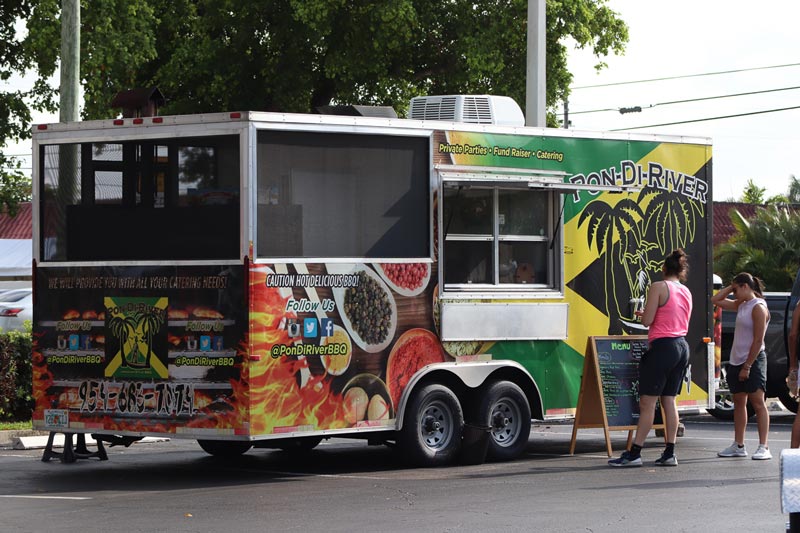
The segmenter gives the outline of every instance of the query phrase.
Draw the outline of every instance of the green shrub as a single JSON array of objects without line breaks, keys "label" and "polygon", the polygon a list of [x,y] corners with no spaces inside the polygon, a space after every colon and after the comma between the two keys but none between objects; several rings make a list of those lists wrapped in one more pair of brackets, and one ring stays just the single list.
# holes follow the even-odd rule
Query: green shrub
[{"label": "green shrub", "polygon": [[30,420],[33,405],[32,394],[32,339],[30,331],[24,332],[13,331],[9,332],[0,332],[0,421]]}]

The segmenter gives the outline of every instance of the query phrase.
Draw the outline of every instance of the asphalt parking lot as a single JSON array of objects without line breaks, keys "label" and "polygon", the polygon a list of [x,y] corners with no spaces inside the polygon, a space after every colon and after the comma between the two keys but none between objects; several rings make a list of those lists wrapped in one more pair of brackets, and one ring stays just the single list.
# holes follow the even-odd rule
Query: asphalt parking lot
[{"label": "asphalt parking lot", "polygon": [[[402,467],[391,448],[343,439],[325,441],[309,455],[299,457],[276,451],[256,449],[235,460],[222,461],[208,456],[193,441],[177,440],[135,444],[128,448],[109,448],[109,461],[84,460],[71,464],[40,461],[42,450],[0,449],[0,514],[6,531],[107,531],[110,524],[128,531],[364,531],[696,531],[736,525],[737,531],[782,531],[787,517],[780,513],[778,455],[788,445],[792,414],[778,411],[772,415],[770,442],[774,460],[720,459],[715,454],[732,441],[732,424],[703,415],[682,418],[687,430],[676,446],[680,464],[673,468],[655,467],[652,462],[660,453],[662,440],[651,435],[644,451],[645,464],[642,468],[615,469],[608,467],[602,430],[579,429],[574,456],[568,454],[572,425],[567,420],[535,425],[525,456],[514,462],[427,469]],[[612,432],[615,454],[623,449],[628,432]],[[755,425],[749,425],[747,448],[756,449]]]}]

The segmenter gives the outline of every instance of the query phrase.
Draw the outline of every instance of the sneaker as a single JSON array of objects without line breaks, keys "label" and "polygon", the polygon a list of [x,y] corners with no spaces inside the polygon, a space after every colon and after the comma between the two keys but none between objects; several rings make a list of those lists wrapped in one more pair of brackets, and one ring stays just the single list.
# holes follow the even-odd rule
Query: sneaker
[{"label": "sneaker", "polygon": [[638,467],[642,466],[642,461],[640,456],[633,457],[629,451],[624,451],[619,458],[610,460],[608,462],[609,465],[615,467]]},{"label": "sneaker", "polygon": [[745,457],[748,455],[746,449],[744,445],[740,446],[734,441],[732,444],[717,454],[720,457]]},{"label": "sneaker", "polygon": [[677,458],[675,454],[667,455],[665,451],[657,461],[656,459],[655,464],[658,466],[677,466],[678,464]]},{"label": "sneaker", "polygon": [[752,460],[768,460],[772,458],[772,455],[768,447],[760,444],[755,452],[752,456]]}]

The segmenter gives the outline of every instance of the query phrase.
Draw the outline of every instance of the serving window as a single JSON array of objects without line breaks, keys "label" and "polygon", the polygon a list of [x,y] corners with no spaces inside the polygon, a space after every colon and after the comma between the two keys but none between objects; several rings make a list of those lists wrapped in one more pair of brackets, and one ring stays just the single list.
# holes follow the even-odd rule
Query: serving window
[{"label": "serving window", "polygon": [[429,137],[424,137],[262,130],[257,134],[257,194],[256,253],[258,258],[314,258],[425,259],[431,256]]},{"label": "serving window", "polygon": [[461,183],[445,183],[443,190],[443,211],[442,215],[444,250],[441,259],[446,290],[486,291],[499,290],[560,290],[559,262],[561,247],[556,245],[558,237],[556,216],[560,194],[551,190],[522,187],[507,188],[485,184],[467,186]]},{"label": "serving window", "polygon": [[237,259],[240,255],[240,175],[239,138],[236,134],[223,136],[160,139],[140,141],[46,145],[41,147],[41,256],[45,261],[188,260]]}]

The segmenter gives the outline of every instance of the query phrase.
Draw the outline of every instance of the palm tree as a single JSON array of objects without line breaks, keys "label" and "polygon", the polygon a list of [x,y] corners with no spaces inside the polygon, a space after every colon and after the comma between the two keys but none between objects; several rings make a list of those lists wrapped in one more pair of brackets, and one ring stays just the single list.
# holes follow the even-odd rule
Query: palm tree
[{"label": "palm tree", "polygon": [[787,193],[787,196],[789,203],[800,203],[800,180],[794,175],[790,175],[790,181]]},{"label": "palm tree", "polygon": [[770,291],[786,291],[790,290],[800,262],[800,213],[788,210],[784,207],[769,206],[757,210],[756,216],[752,221],[748,221],[735,209],[731,210],[729,216],[737,231],[728,243],[718,245],[714,252],[715,271],[725,279],[729,280],[738,273],[744,271],[749,272],[761,278]]},{"label": "palm tree", "polygon": [[759,187],[754,183],[753,179],[749,179],[743,192],[741,200],[744,203],[759,205],[764,205],[766,189],[765,187]]}]

